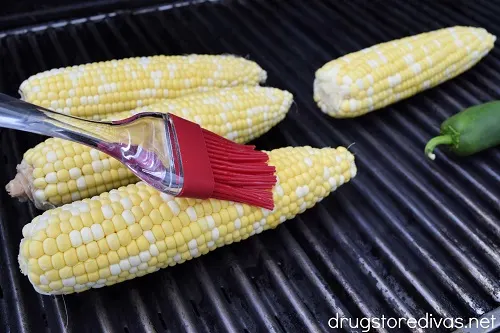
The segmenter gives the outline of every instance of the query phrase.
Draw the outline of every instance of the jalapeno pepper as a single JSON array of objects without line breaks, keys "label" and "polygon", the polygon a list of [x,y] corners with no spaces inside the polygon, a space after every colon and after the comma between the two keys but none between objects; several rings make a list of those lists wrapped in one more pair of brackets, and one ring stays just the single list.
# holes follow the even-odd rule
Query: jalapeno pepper
[{"label": "jalapeno pepper", "polygon": [[435,159],[434,149],[439,145],[445,145],[454,153],[459,156],[468,156],[498,145],[500,145],[500,101],[494,101],[470,107],[454,115],[443,122],[440,127],[440,135],[429,140],[425,147],[425,152],[428,157],[433,160]]}]

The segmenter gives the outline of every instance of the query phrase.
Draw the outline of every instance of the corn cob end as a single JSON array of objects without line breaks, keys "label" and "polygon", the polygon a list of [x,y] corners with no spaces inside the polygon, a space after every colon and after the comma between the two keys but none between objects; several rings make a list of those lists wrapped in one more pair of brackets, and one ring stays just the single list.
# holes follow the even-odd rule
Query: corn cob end
[{"label": "corn cob end", "polygon": [[37,209],[44,210],[55,208],[55,205],[48,201],[46,199],[43,193],[37,190],[35,184],[33,174],[33,168],[24,158],[16,168],[18,174],[7,184],[5,188],[8,194],[13,198],[17,198],[21,202],[31,201]]}]

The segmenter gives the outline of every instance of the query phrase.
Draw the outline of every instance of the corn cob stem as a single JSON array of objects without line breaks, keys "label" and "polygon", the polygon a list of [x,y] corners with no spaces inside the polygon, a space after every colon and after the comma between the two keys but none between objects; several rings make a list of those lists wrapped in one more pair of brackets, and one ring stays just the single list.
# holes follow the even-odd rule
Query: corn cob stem
[{"label": "corn cob stem", "polygon": [[59,112],[97,120],[101,119],[110,113],[120,112],[155,103],[162,99],[178,97],[197,92],[207,91],[225,87],[245,85],[253,86],[266,81],[267,74],[258,64],[244,58],[230,55],[193,55],[182,56],[164,56],[138,57],[92,63],[64,68],[54,69],[31,76],[20,85],[19,92],[23,100]]},{"label": "corn cob stem", "polygon": [[273,190],[275,209],[271,211],[252,206],[226,201],[177,198],[161,193],[141,182],[104,193],[99,196],[65,205],[45,212],[23,228],[23,238],[20,244],[19,261],[21,272],[28,277],[37,292],[48,295],[73,293],[111,285],[182,263],[234,242],[238,242],[265,230],[272,229],[310,208],[355,176],[357,172],[354,156],[344,147],[332,148],[288,147],[268,152],[270,165],[275,166],[278,181]]},{"label": "corn cob stem", "polygon": [[[84,145],[56,138],[50,138],[25,153],[22,161],[18,167],[18,175],[5,187],[10,195],[23,201],[32,200],[38,209],[45,210],[78,200],[94,196],[118,187],[138,182],[139,180],[126,166],[108,155]],[[208,92],[193,94],[128,111],[110,115],[106,120],[116,120],[125,118],[140,112],[154,111],[171,113],[197,123],[204,128],[233,141],[240,143],[245,143],[267,132],[285,117],[294,98],[290,92],[268,87],[242,87],[226,88]]]},{"label": "corn cob stem", "polygon": [[327,63],[317,70],[314,85],[314,99],[320,109],[325,113],[336,118],[349,118],[359,116],[384,107],[436,86],[466,71],[480,61],[493,47],[496,40],[495,36],[480,28],[456,26],[424,33],[372,46],[368,48],[342,56]]}]

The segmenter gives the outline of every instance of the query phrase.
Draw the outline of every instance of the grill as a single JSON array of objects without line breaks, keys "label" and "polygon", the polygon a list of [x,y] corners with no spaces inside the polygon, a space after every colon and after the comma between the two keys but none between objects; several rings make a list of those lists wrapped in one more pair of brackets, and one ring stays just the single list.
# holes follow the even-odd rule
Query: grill
[{"label": "grill", "polygon": [[[145,55],[199,53],[235,53],[257,61],[270,74],[266,84],[288,90],[295,95],[295,104],[285,120],[255,142],[261,150],[288,146],[349,146],[356,155],[359,172],[355,179],[303,214],[273,230],[223,248],[189,262],[120,284],[75,295],[52,297],[38,295],[18,268],[17,257],[22,226],[39,213],[32,205],[11,200],[3,189],[12,177],[24,151],[45,139],[40,136],[0,129],[2,168],[0,179],[0,332],[329,332],[328,320],[338,314],[349,318],[386,317],[481,318],[496,314],[500,296],[500,216],[498,191],[500,152],[496,148],[463,160],[441,153],[435,162],[429,162],[422,152],[426,141],[438,132],[441,121],[468,106],[500,98],[500,56],[498,47],[470,71],[431,90],[366,116],[348,120],[335,120],[321,113],[312,100],[313,71],[331,59],[380,42],[453,25],[481,26],[500,37],[500,6],[488,1],[435,3],[428,1],[347,1],[255,0],[152,4],[141,8],[136,2],[90,2],[83,7],[50,8],[27,16],[14,9],[0,22],[5,29],[0,35],[0,91],[16,96],[20,81],[39,71],[86,62]],[[420,332],[415,328],[402,326],[397,332]],[[344,327],[343,332],[361,332],[362,328]],[[435,326],[425,331],[452,332]],[[388,326],[375,331],[392,332]],[[487,328],[473,332],[494,332]]]}]

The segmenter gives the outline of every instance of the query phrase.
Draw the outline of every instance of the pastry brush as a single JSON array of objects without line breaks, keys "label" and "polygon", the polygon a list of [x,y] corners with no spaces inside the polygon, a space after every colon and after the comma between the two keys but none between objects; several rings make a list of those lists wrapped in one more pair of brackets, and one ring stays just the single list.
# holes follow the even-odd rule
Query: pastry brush
[{"label": "pastry brush", "polygon": [[86,145],[109,155],[121,162],[143,181],[160,191],[175,196],[203,199],[211,198],[249,204],[272,210],[274,206],[272,189],[276,183],[275,167],[268,165],[268,155],[264,152],[256,150],[254,146],[239,144],[202,128],[197,124],[172,114],[156,112],[139,113],[125,119],[112,121],[93,121],[56,112],[0,93],[0,126],[17,130],[65,139]]}]

